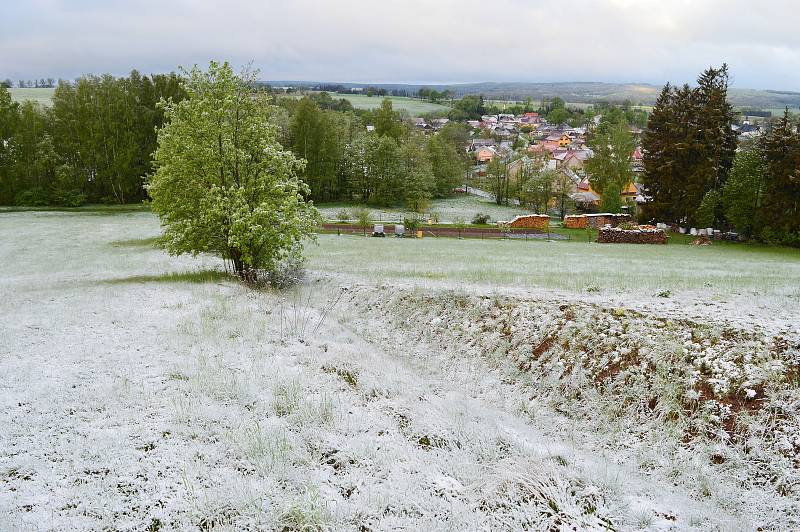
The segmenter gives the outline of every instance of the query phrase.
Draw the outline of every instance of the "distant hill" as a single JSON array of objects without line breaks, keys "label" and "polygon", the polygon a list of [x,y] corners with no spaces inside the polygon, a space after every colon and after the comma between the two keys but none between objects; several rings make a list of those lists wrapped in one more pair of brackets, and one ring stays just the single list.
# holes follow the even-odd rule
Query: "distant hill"
[{"label": "distant hill", "polygon": [[[423,86],[432,88],[440,91],[448,89],[457,97],[469,94],[481,94],[491,99],[523,100],[529,97],[535,101],[548,98],[559,97],[570,103],[593,103],[603,101],[618,103],[626,100],[639,105],[653,105],[662,87],[649,84],[585,82],[530,83],[526,82],[492,82],[438,85],[400,84],[379,84],[290,81],[266,81],[273,86],[315,87],[323,84],[340,85],[346,88],[362,88],[370,86],[413,93]],[[796,112],[800,107],[800,92],[731,88],[729,92],[729,98],[734,107],[775,110],[788,106]]]},{"label": "distant hill", "polygon": [[[653,105],[662,87],[648,84],[623,84],[592,82],[567,82],[545,83],[510,82],[493,82],[441,85],[395,84],[334,83],[310,81],[266,81],[274,86],[316,87],[322,84],[340,85],[346,88],[364,88],[370,86],[392,90],[405,91],[412,94],[424,86],[440,90],[448,89],[457,97],[469,94],[482,94],[490,99],[507,100],[523,100],[528,97],[536,101],[555,97],[559,97],[570,103],[587,104],[603,101],[615,103],[626,101],[639,105]],[[778,114],[786,105],[794,112],[800,111],[800,92],[735,88],[730,88],[729,93],[729,100],[735,107],[768,110]],[[45,105],[49,105],[55,89],[13,88],[9,90],[14,101],[33,100]]]}]

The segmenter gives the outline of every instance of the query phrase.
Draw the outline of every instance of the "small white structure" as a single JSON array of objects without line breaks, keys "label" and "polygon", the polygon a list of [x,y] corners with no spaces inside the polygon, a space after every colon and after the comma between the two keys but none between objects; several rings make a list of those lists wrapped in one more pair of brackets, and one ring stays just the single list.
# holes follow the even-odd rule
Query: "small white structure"
[{"label": "small white structure", "polygon": [[400,224],[395,224],[394,229],[395,236],[399,237],[403,237],[405,232],[405,230],[404,225]]}]

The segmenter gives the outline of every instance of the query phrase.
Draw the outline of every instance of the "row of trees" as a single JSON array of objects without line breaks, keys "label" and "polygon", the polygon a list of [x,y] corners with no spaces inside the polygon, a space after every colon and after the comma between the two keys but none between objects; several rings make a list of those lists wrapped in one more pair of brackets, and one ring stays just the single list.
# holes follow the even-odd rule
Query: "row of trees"
[{"label": "row of trees", "polygon": [[[54,88],[56,83],[55,78],[40,78],[42,79],[24,80],[17,80],[17,88]],[[12,79],[7,78],[0,82],[0,86],[7,88],[12,88],[13,84]]]},{"label": "row of trees", "polygon": [[21,104],[12,101],[8,89],[0,88],[0,204],[49,205],[76,205],[84,201],[116,203],[139,201],[146,198],[142,178],[151,171],[151,155],[156,145],[156,130],[163,122],[163,111],[157,106],[161,98],[180,100],[186,95],[176,74],[143,76],[134,70],[127,78],[115,78],[109,75],[82,77],[73,84],[62,81],[57,85],[50,108],[27,101]]},{"label": "row of trees", "polygon": [[423,210],[432,198],[448,196],[462,182],[468,163],[463,147],[467,141],[468,133],[463,125],[453,124],[432,135],[427,136],[414,130],[401,114],[393,109],[391,100],[385,98],[379,108],[370,111],[344,112],[321,108],[314,99],[307,97],[298,101],[287,99],[278,101],[286,113],[283,141],[299,157],[305,159],[307,163],[301,175],[310,188],[310,197],[317,201],[345,200],[384,205],[403,203],[414,210]]},{"label": "row of trees", "polygon": [[727,100],[728,74],[727,66],[709,68],[699,77],[697,87],[665,85],[652,114],[643,141],[645,173],[642,180],[649,199],[644,211],[645,218],[700,227],[730,227],[745,235],[776,243],[800,245],[800,134],[788,111],[764,134],[756,140],[740,144],[733,129],[734,111]]}]

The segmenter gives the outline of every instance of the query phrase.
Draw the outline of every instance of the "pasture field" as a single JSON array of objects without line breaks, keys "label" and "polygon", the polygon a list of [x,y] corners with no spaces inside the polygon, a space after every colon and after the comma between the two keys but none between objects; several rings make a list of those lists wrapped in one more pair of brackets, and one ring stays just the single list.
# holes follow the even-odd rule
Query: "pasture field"
[{"label": "pasture field", "polygon": [[[331,97],[335,99],[347,99],[352,104],[354,108],[367,110],[378,108],[384,98],[389,98],[392,102],[395,111],[403,110],[412,116],[417,116],[432,112],[447,111],[450,109],[447,105],[437,104],[413,98],[390,96],[369,96],[362,94],[342,94],[330,93]],[[303,94],[293,94],[289,97],[298,98],[302,98]]]},{"label": "pasture field", "polygon": [[[492,223],[501,220],[510,220],[519,215],[532,212],[522,207],[498,205],[491,201],[471,195],[462,195],[454,198],[441,199],[433,200],[426,211],[426,215],[433,213],[438,214],[440,223],[452,223],[455,218],[461,218],[469,224],[476,214],[485,214],[490,216]],[[376,221],[396,222],[402,222],[403,218],[418,215],[418,213],[411,212],[400,207],[396,208],[388,207],[368,207],[372,219]],[[317,206],[324,219],[331,221],[337,221],[340,213],[344,210],[352,219],[354,210],[357,206],[347,203],[322,203]]]},{"label": "pasture field", "polygon": [[800,258],[796,251],[737,245],[636,247],[587,243],[375,238],[323,235],[307,246],[307,273],[301,284],[286,290],[247,287],[226,274],[216,256],[171,257],[157,248],[159,220],[146,210],[99,209],[80,211],[1,211],[0,221],[0,530],[34,529],[369,530],[410,529],[499,530],[535,529],[700,530],[778,529],[799,527],[800,384],[792,380],[798,361]]},{"label": "pasture field", "polygon": [[317,271],[372,282],[398,282],[416,286],[471,290],[476,286],[511,293],[535,291],[556,292],[566,298],[584,300],[607,300],[644,309],[661,309],[665,312],[689,313],[701,319],[724,315],[735,321],[746,322],[756,317],[772,326],[791,326],[793,318],[800,313],[800,250],[720,243],[705,247],[693,246],[678,234],[670,238],[676,241],[663,247],[626,244],[600,244],[580,240],[585,232],[577,231],[570,241],[462,239],[424,237],[420,239],[373,238],[356,235],[319,235],[319,245],[308,245],[309,267]]},{"label": "pasture field", "polygon": [[55,89],[53,88],[11,88],[9,90],[13,101],[22,102],[27,100],[31,100],[45,106],[51,105],[52,99]]}]

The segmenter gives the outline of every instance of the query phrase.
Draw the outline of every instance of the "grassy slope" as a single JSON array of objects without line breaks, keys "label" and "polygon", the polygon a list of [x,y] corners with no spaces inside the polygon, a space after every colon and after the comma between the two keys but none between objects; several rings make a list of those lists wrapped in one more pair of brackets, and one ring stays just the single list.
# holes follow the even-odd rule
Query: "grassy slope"
[{"label": "grassy slope", "polygon": [[[159,231],[156,217],[142,212],[110,217],[46,212],[7,213],[0,226],[0,313],[0,374],[5,375],[0,396],[0,530],[32,530],[44,523],[56,530],[120,528],[139,530],[177,529],[294,530],[430,530],[551,529],[566,522],[578,529],[597,529],[613,519],[618,528],[632,528],[638,516],[620,516],[632,504],[640,504],[642,489],[661,494],[646,504],[651,513],[662,506],[664,486],[641,477],[634,483],[631,471],[589,453],[578,462],[572,441],[552,438],[519,417],[509,404],[525,402],[523,393],[499,394],[494,376],[475,382],[471,371],[453,373],[450,359],[426,353],[424,368],[416,351],[398,348],[383,349],[362,339],[338,320],[350,320],[343,301],[325,321],[322,306],[339,291],[314,282],[294,292],[255,291],[204,271],[219,262],[208,258],[171,258],[146,244]],[[669,511],[693,504],[683,496],[669,503]],[[601,484],[597,472],[626,481]]]},{"label": "grassy slope", "polygon": [[[433,201],[426,213],[438,213],[441,223],[452,222],[455,217],[462,217],[468,224],[477,213],[490,215],[492,221],[512,219],[516,215],[529,213],[528,209],[510,206],[502,206],[474,196],[459,196],[454,198],[442,199]],[[371,217],[377,221],[401,221],[403,217],[410,216],[414,214],[401,207],[370,207]],[[352,218],[354,205],[350,203],[337,202],[318,204],[319,210],[326,219],[336,221],[340,211],[346,210]]]},{"label": "grassy slope", "polygon": [[[576,529],[598,529],[609,523],[616,529],[751,529],[747,492],[718,485],[717,478],[738,473],[733,457],[712,471],[706,464],[722,451],[676,454],[662,444],[636,456],[637,442],[608,445],[572,409],[569,416],[556,415],[540,393],[549,382],[532,372],[531,381],[502,363],[510,345],[529,360],[532,343],[557,325],[562,301],[510,302],[488,297],[455,297],[430,306],[433,292],[399,292],[367,285],[353,288],[344,296],[361,305],[352,309],[345,300],[316,334],[318,309],[310,309],[311,333],[298,332],[294,302],[311,301],[328,306],[346,272],[374,281],[388,278],[487,282],[503,286],[540,286],[539,279],[571,278],[591,269],[602,272],[610,287],[629,288],[648,278],[698,282],[735,283],[744,291],[771,288],[794,291],[798,285],[798,252],[743,246],[606,246],[589,244],[376,239],[323,236],[311,256],[310,269],[334,271],[332,287],[312,282],[296,294],[249,290],[208,271],[218,260],[169,257],[150,247],[159,228],[155,217],[144,212],[112,216],[36,212],[8,214],[0,224],[0,286],[8,297],[1,300],[0,353],[7,392],[0,395],[0,447],[6,452],[0,478],[10,489],[0,491],[1,529],[27,529],[45,521],[57,529],[125,527],[208,528],[208,523],[255,529],[349,529],[361,524],[372,529],[552,529],[565,524]],[[658,339],[661,333],[639,329],[636,317],[580,307],[557,343],[585,341],[594,354],[586,360],[612,366],[615,352],[594,342],[620,325],[632,328],[624,338]],[[595,429],[626,437],[628,417]],[[506,312],[516,312],[524,326],[509,330],[502,322]],[[595,394],[569,398],[590,414]],[[623,397],[639,400],[638,388],[626,382]],[[609,411],[618,412],[615,393],[608,395]],[[744,515],[736,522],[715,508]],[[775,500],[775,505],[790,505],[797,497]],[[567,393],[556,392],[562,413]],[[680,347],[678,340],[657,348]],[[441,344],[430,343],[433,329]]]},{"label": "grassy slope", "polygon": [[699,291],[729,295],[750,293],[797,298],[800,284],[800,251],[735,244],[698,247],[687,245],[652,246],[606,245],[573,241],[564,242],[467,240],[426,238],[421,240],[364,238],[359,236],[320,235],[318,246],[309,246],[310,268],[314,270],[348,274],[367,279],[433,280],[451,282],[461,286],[476,283],[502,287],[559,289],[581,292],[590,287],[632,294],[643,293],[652,294],[663,290],[680,291]]}]

